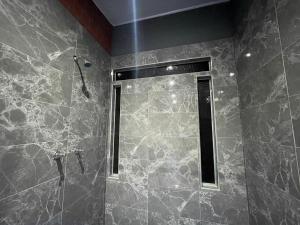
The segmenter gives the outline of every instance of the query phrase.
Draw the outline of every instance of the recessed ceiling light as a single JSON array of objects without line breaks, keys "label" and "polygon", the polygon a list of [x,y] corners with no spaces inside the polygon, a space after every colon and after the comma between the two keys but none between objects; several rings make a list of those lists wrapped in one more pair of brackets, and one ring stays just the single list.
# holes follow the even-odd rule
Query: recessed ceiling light
[{"label": "recessed ceiling light", "polygon": [[175,84],[175,82],[176,81],[173,80],[169,81],[169,85],[172,86],[176,85]]},{"label": "recessed ceiling light", "polygon": [[250,53],[251,52],[247,53],[246,52],[245,57],[249,58],[253,55]]},{"label": "recessed ceiling light", "polygon": [[166,70],[169,71],[175,70],[173,69],[175,68],[171,65],[167,66]]}]

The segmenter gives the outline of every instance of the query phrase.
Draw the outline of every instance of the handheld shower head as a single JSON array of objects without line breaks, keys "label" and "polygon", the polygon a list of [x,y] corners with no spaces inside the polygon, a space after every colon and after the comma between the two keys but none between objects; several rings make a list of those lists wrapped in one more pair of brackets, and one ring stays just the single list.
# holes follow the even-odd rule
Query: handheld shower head
[{"label": "handheld shower head", "polygon": [[85,67],[89,67],[93,64],[91,62],[85,59],[84,61],[84,65]]},{"label": "handheld shower head", "polygon": [[[84,95],[88,98],[90,98],[90,94],[85,84],[85,82],[82,72],[81,68],[78,61],[78,57],[75,55],[74,54],[73,59],[77,66],[81,76],[82,84],[82,91]],[[90,62],[85,60],[84,63],[85,66],[87,67],[91,66],[91,63]]]}]

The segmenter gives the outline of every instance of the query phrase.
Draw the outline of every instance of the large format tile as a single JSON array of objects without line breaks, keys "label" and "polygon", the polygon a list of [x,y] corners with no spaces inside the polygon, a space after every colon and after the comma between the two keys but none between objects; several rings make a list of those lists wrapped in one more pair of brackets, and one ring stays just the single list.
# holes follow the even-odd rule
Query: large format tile
[{"label": "large format tile", "polygon": [[34,186],[58,176],[59,176],[56,163],[53,158],[53,154],[61,152],[62,153],[66,151],[66,144],[64,143],[46,142],[48,143],[40,143],[6,147],[0,147],[0,165],[1,171],[0,175],[1,179],[1,184],[0,199],[24,190]]},{"label": "large format tile", "polygon": [[147,225],[148,223],[148,219],[147,221],[148,216],[146,211],[139,210],[118,205],[114,205],[106,204],[105,221],[105,225],[117,225],[121,224],[132,225]]},{"label": "large format tile", "polygon": [[[237,67],[239,75],[238,78],[242,77],[250,71],[254,71],[269,61],[275,56],[280,53],[280,45],[279,32],[276,18],[275,5],[273,0],[255,0],[251,6],[247,19],[247,24],[244,32],[239,41],[239,44],[236,52],[237,58]],[[251,57],[245,57],[245,53],[251,53]]]},{"label": "large format tile", "polygon": [[149,168],[148,183],[148,187],[153,188],[178,188],[197,189],[199,184],[199,179],[198,164],[197,157],[190,155],[190,156],[177,161],[178,160],[164,160],[150,161]]},{"label": "large format tile", "polygon": [[286,49],[285,49],[283,53],[285,66],[287,83],[289,92],[289,95],[293,96],[294,95],[300,94],[300,87],[299,89],[300,81],[299,73],[300,67],[300,41],[297,42]]},{"label": "large format tile", "polygon": [[153,134],[160,134],[161,136],[168,137],[197,137],[198,133],[198,117],[196,113],[158,113],[156,114],[149,114],[150,129]]},{"label": "large format tile", "polygon": [[294,131],[294,135],[297,148],[298,147],[300,147],[300,95],[298,95],[290,98],[291,111],[293,127]]},{"label": "large format tile", "polygon": [[247,199],[242,196],[238,195],[226,195],[221,192],[218,191],[214,192],[199,192],[200,198],[201,220],[227,224],[233,225],[248,224],[248,212]]},{"label": "large format tile", "polygon": [[214,114],[216,127],[215,128],[216,135],[219,137],[240,137],[241,135],[240,113],[239,106],[239,101],[238,94],[236,86],[227,86],[225,87],[216,87],[214,90]]},{"label": "large format tile", "polygon": [[42,62],[23,54],[4,44],[0,44],[0,48],[1,86],[0,96],[5,97],[12,96],[49,103],[70,106],[72,82],[72,73],[64,73]]},{"label": "large format tile", "polygon": [[0,145],[4,146],[31,143],[50,141],[59,141],[66,140],[69,127],[69,119],[70,109],[66,107],[51,105],[44,103],[35,103],[31,101],[18,98],[6,98],[4,99],[0,99],[1,104],[0,107],[0,117],[1,115],[0,126],[1,131]]},{"label": "large format tile", "polygon": [[158,134],[159,135],[154,135],[150,138],[148,139],[149,147],[149,160],[156,161],[164,161],[171,160],[178,161],[186,159],[193,159],[197,160],[199,151],[198,144],[198,137],[165,137]]},{"label": "large format tile", "polygon": [[274,143],[278,145],[282,145],[293,146],[292,125],[290,115],[290,109],[287,102],[273,102],[260,106],[247,109],[242,111],[241,115],[242,121],[243,126],[244,136],[253,140],[257,140],[263,142],[270,142]]},{"label": "large format tile", "polygon": [[71,224],[75,225],[88,224],[104,224],[104,217],[105,179],[96,175],[94,176],[91,174],[87,173],[83,175],[79,173],[72,173],[72,170],[67,176],[65,184],[64,197],[64,208],[63,212],[62,217],[63,224]]},{"label": "large format tile", "polygon": [[129,158],[136,159],[145,159],[145,160],[149,159],[149,152],[151,148],[152,150],[151,141],[148,140],[151,139],[151,136],[139,137],[124,136],[120,136],[119,145],[119,157],[122,158],[131,159]]},{"label": "large format tile", "polygon": [[[78,30],[74,18],[70,17],[69,14],[64,14],[63,7],[56,2],[47,4],[48,3],[38,4],[36,1],[36,6],[39,10],[32,8],[36,15],[34,16],[28,12],[28,8],[24,4],[24,2],[14,1],[8,1],[6,0],[1,2],[1,5],[3,16],[8,23],[9,24],[1,23],[1,27],[7,34],[10,30],[6,27],[9,25],[15,27],[17,31],[16,35],[20,36],[22,41],[11,41],[8,37],[2,40],[3,42],[32,56],[46,63],[50,64],[63,71],[68,72],[73,70],[73,61],[72,57],[75,52],[75,47]],[[52,21],[60,17],[60,23]],[[50,13],[56,14],[51,18]],[[72,23],[75,25],[70,25]]]},{"label": "large format tile", "polygon": [[249,199],[249,210],[250,224],[256,225],[267,224],[286,224],[290,225],[299,224],[299,219],[300,219],[298,210],[300,205],[298,201],[294,200],[290,197],[282,192],[273,185],[256,176],[254,172],[251,172],[251,170],[247,170],[247,176]]},{"label": "large format tile", "polygon": [[173,90],[175,91],[153,92],[149,92],[149,113],[175,113],[196,112],[197,108],[196,107],[196,95],[195,90]]},{"label": "large format tile", "polygon": [[165,220],[171,220],[175,218],[178,219],[182,217],[187,218],[198,220],[200,219],[200,211],[199,198],[198,191],[188,190],[174,190],[162,189],[156,190],[154,189],[149,191],[149,199],[148,208],[149,212],[152,212],[158,214]]},{"label": "large format tile", "polygon": [[139,185],[131,183],[121,182],[113,180],[107,180],[106,183],[106,203],[114,205],[118,205],[132,208],[145,210],[147,209],[148,195],[148,191],[145,185]]},{"label": "large format tile", "polygon": [[147,93],[142,93],[138,94],[121,94],[120,113],[123,114],[147,114],[148,112],[148,97]]},{"label": "large format tile", "polygon": [[241,100],[241,106],[243,109],[249,107],[267,103],[275,101],[286,100],[287,98],[287,90],[285,77],[282,59],[282,54],[274,58],[273,60],[257,71],[249,71],[242,81],[239,84]]},{"label": "large format tile", "polygon": [[148,167],[149,163],[147,160],[133,159],[128,159],[123,158],[119,159],[119,167],[118,176],[120,181],[137,184],[143,185],[147,185],[148,183]]},{"label": "large format tile", "polygon": [[71,116],[69,138],[74,139],[81,139],[98,136],[99,129],[98,124],[99,126],[99,117],[100,113],[96,110],[92,111],[84,110],[76,108],[71,108],[71,113],[70,118]]},{"label": "large format tile", "polygon": [[55,179],[48,182],[35,187],[12,196],[4,199],[0,201],[0,224],[13,224],[17,225],[34,224],[41,225],[48,221],[53,219],[62,209],[61,200],[61,189],[58,185],[58,181],[59,180]]},{"label": "large format tile", "polygon": [[300,22],[299,24],[300,16],[300,3],[299,1],[287,0],[276,0],[277,12],[279,26],[283,48],[285,48],[294,42],[300,39]]},{"label": "large format tile", "polygon": [[238,138],[219,138],[217,142],[217,151],[218,156],[217,159],[218,165],[217,163],[217,168],[219,175],[219,185],[222,192],[226,194],[234,195],[239,194],[237,195],[242,195],[246,197],[246,186],[244,160],[243,149],[243,145],[242,141]]},{"label": "large format tile", "polygon": [[298,171],[297,160],[294,147],[286,146],[280,146],[275,143],[267,143],[248,140],[246,138],[245,143],[245,149],[246,161],[247,169],[251,169],[255,174],[265,180],[265,182],[269,182],[277,186],[277,188],[281,189],[285,192],[299,199],[300,199],[300,191],[299,176]]}]

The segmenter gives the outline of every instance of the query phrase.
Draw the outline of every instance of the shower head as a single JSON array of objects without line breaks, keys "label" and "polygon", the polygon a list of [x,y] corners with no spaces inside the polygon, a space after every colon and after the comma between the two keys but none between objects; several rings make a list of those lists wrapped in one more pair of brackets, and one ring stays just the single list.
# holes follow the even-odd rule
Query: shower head
[{"label": "shower head", "polygon": [[92,63],[88,60],[82,57],[78,57],[75,55],[74,54],[73,58],[75,62],[78,62],[80,58],[81,59],[84,61],[84,66],[87,67],[91,67]]},{"label": "shower head", "polygon": [[84,61],[84,65],[85,67],[89,67],[93,64],[91,62],[85,59]]}]

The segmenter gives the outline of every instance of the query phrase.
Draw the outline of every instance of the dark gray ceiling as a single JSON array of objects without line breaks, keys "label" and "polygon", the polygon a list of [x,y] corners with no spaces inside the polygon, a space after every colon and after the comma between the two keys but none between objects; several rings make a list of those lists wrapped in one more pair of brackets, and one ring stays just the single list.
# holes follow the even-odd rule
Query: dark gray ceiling
[{"label": "dark gray ceiling", "polygon": [[231,0],[93,0],[98,7],[110,22],[112,25],[116,26],[132,22],[134,21],[133,5],[136,4],[136,20],[142,20],[161,16],[197,8],[229,1]]}]

